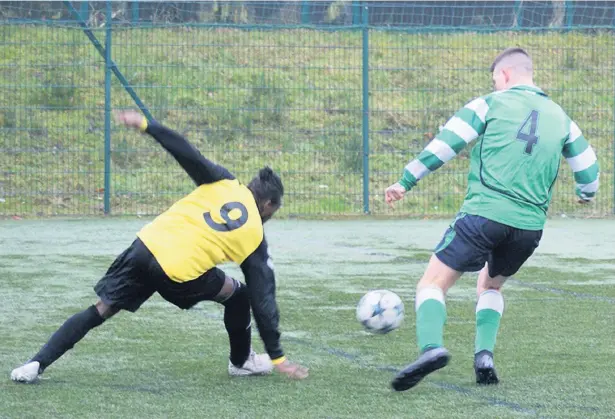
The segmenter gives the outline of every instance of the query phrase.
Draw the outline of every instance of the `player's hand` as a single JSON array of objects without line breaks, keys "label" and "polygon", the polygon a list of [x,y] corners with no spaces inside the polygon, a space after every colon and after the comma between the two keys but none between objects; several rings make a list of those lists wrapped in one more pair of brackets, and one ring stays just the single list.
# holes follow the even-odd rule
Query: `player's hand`
[{"label": "player's hand", "polygon": [[287,360],[282,363],[274,366],[279,373],[286,375],[288,378],[300,380],[308,377],[308,368],[301,366],[302,365],[292,363]]},{"label": "player's hand", "polygon": [[387,188],[385,192],[385,200],[388,205],[393,209],[393,202],[400,200],[405,196],[406,190],[400,183],[395,183]]},{"label": "player's hand", "polygon": [[132,110],[127,110],[129,111],[124,111],[116,113],[115,117],[118,123],[124,124],[125,126],[134,128],[139,129],[143,123],[145,117],[140,113],[136,111]]}]

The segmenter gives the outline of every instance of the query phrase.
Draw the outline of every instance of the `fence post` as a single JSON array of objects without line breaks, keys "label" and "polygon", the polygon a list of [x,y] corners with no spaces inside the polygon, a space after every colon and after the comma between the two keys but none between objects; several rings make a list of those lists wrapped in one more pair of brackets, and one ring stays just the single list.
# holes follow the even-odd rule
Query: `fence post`
[{"label": "fence post", "polygon": [[362,22],[362,91],[363,95],[362,102],[362,128],[363,150],[363,210],[366,215],[370,212],[369,197],[369,20],[367,3],[363,5]]},{"label": "fence post", "polygon": [[301,11],[301,23],[304,24],[309,24],[310,22],[310,2],[306,0],[302,0]]},{"label": "fence post", "polygon": [[515,29],[519,29],[521,27],[522,13],[522,0],[515,0],[514,12],[515,14],[515,20],[514,25],[515,23]]},{"label": "fence post", "polygon": [[[115,63],[111,60],[110,67],[111,65],[111,70],[142,112],[148,120],[152,120],[153,117],[145,105],[120,71]],[[79,13],[72,5],[71,1],[67,0],[63,2],[73,17],[77,20],[83,31],[88,38],[100,54],[106,61],[107,57],[106,50],[98,40],[92,31],[88,28],[87,23],[80,19]]]},{"label": "fence post", "polygon": [[131,24],[136,25],[139,20],[139,5],[138,1],[133,0],[131,4]]},{"label": "fence post", "polygon": [[360,25],[361,23],[361,2],[358,0],[353,0],[352,3],[352,24],[355,25]]},{"label": "fence post", "polygon": [[104,215],[110,214],[110,196],[111,154],[111,88],[112,66],[113,64],[111,56],[112,36],[112,5],[111,0],[106,0],[106,23],[105,50],[105,117],[104,124],[105,128],[104,137]]},{"label": "fence post", "polygon": [[574,17],[574,5],[573,1],[569,0],[566,0],[565,3],[566,26],[568,30],[572,29],[573,25]]},{"label": "fence post", "polygon": [[88,21],[89,19],[89,8],[88,1],[81,1],[79,14],[80,14],[81,19],[84,21]]}]

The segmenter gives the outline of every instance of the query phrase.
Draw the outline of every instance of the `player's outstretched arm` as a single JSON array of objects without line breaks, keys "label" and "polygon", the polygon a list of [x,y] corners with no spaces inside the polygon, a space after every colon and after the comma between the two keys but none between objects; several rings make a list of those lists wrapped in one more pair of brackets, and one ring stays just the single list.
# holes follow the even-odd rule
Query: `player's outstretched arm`
[{"label": "player's outstretched arm", "polygon": [[596,154],[583,135],[577,124],[571,121],[569,137],[564,145],[562,153],[573,171],[576,184],[576,193],[579,203],[587,203],[593,200],[598,190],[599,184],[599,167]]},{"label": "player's outstretched arm", "polygon": [[171,154],[194,181],[198,185],[214,182],[225,179],[234,179],[234,177],[228,170],[221,166],[215,164],[207,159],[190,143],[186,139],[176,132],[154,121],[148,122],[146,118],[136,111],[127,111],[116,114],[116,119],[127,126],[135,128],[152,136],[157,142]]},{"label": "player's outstretched arm", "polygon": [[292,363],[286,359],[280,343],[279,320],[279,313],[275,297],[275,277],[271,260],[268,253],[266,242],[263,238],[261,245],[241,265],[249,292],[252,311],[257,324],[260,335],[266,350],[272,360],[276,369],[291,378],[302,379],[308,377],[308,369],[297,364]]},{"label": "player's outstretched arm", "polygon": [[489,107],[487,98],[477,98],[468,103],[461,109],[447,122],[439,133],[426,147],[420,154],[405,167],[402,178],[396,183],[387,188],[385,195],[385,200],[391,207],[393,202],[402,199],[405,193],[411,190],[423,177],[436,170],[453,158],[470,143],[483,134],[486,128],[486,118]]}]

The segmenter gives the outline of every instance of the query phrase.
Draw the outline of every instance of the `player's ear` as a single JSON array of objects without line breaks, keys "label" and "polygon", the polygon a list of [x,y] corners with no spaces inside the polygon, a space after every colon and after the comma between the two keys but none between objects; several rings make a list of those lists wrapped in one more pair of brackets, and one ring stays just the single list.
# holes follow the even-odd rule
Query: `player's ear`
[{"label": "player's ear", "polygon": [[261,213],[261,216],[266,214],[270,201],[268,200],[259,200],[257,201],[257,205],[260,215]]},{"label": "player's ear", "polygon": [[511,78],[511,73],[509,69],[503,69],[501,70],[504,77],[504,80],[506,84],[507,86]]},{"label": "player's ear", "polygon": [[270,200],[266,200],[264,204],[264,210],[271,213],[276,211],[277,209],[277,205],[276,205]]},{"label": "player's ear", "polygon": [[275,204],[270,200],[265,200],[267,201],[261,201],[263,202],[259,207],[260,214],[263,222],[264,223],[270,219],[280,206]]}]

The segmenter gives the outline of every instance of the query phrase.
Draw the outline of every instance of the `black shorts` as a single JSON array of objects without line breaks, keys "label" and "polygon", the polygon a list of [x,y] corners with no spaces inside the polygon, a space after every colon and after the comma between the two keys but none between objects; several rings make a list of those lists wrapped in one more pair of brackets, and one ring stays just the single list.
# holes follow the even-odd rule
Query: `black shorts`
[{"label": "black shorts", "polygon": [[460,272],[473,272],[480,271],[487,263],[490,278],[500,275],[507,277],[514,275],[533,253],[538,246],[542,235],[542,230],[537,231],[517,229],[488,219],[480,216],[461,213],[450,226],[434,252],[438,259],[451,268]]},{"label": "black shorts", "polygon": [[140,239],[136,239],[129,248],[117,257],[101,280],[93,287],[96,293],[104,303],[115,308],[134,312],[157,291],[166,300],[180,308],[187,309],[202,301],[213,300],[223,287],[225,280],[225,275],[222,270],[215,268],[211,269],[196,279],[181,283],[173,281],[166,275],[153,255]]}]

